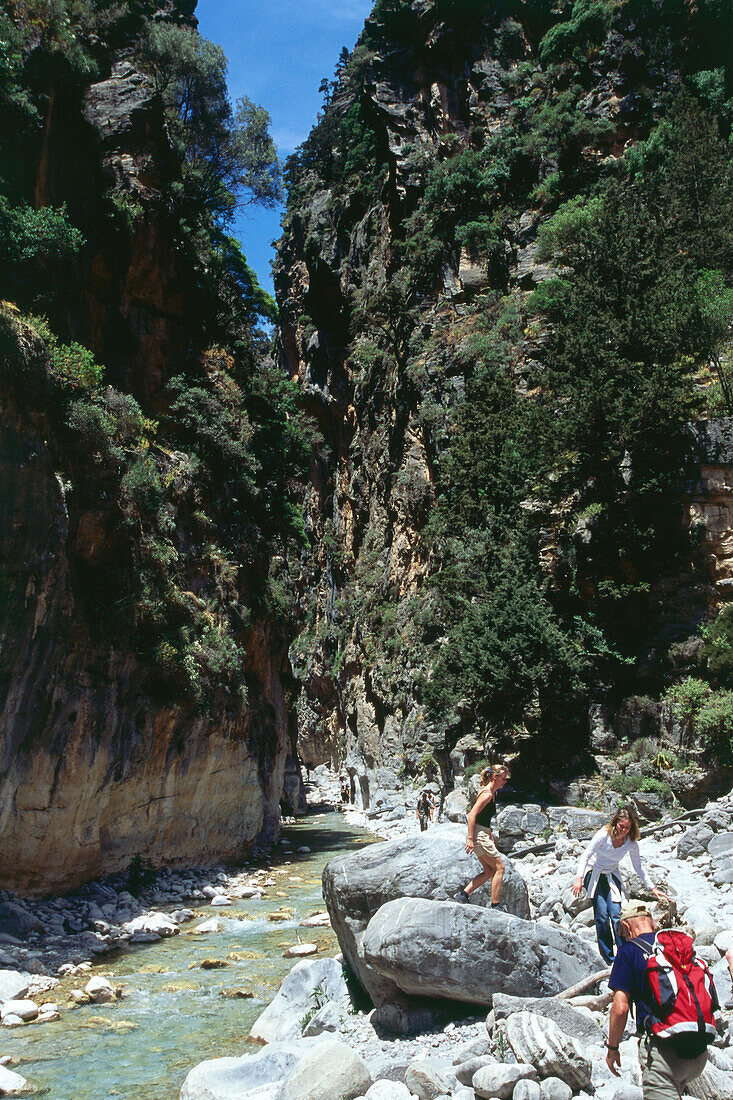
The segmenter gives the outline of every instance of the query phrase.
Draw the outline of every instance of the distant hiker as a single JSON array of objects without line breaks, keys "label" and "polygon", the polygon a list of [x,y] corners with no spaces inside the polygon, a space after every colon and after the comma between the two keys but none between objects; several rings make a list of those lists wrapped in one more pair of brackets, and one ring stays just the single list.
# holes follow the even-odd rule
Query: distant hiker
[{"label": "distant hiker", "polygon": [[625,896],[623,884],[617,867],[626,854],[630,857],[632,865],[645,887],[660,901],[669,901],[667,895],[655,888],[642,866],[638,843],[640,832],[638,822],[632,809],[628,806],[619,808],[607,825],[598,830],[582,856],[572,890],[577,898],[585,888],[593,903],[596,933],[600,954],[607,963],[612,963],[614,956],[614,941],[618,942],[618,923],[622,900]]},{"label": "distant hiker", "polygon": [[342,777],[341,782],[341,799],[343,803],[350,803],[350,785],[348,780],[346,777]]},{"label": "distant hiker", "polygon": [[505,865],[496,846],[491,828],[491,822],[496,814],[495,794],[506,784],[509,778],[509,771],[504,765],[493,765],[481,772],[480,781],[483,788],[470,811],[467,818],[467,836],[466,851],[476,855],[483,868],[483,872],[474,877],[466,886],[454,895],[454,900],[463,903],[468,902],[470,894],[491,879],[491,907],[506,911],[504,906],[499,903],[505,869]]},{"label": "distant hiker", "polygon": [[425,789],[421,793],[418,799],[416,811],[416,816],[418,817],[421,831],[425,831],[428,827],[428,821],[433,821],[434,803],[431,792]]},{"label": "distant hiker", "polygon": [[644,1100],[680,1100],[689,1082],[703,1071],[707,1061],[707,1045],[716,1035],[715,1016],[718,1010],[717,994],[708,966],[694,955],[692,937],[677,930],[656,931],[649,909],[641,902],[626,903],[620,913],[620,930],[622,938],[609,980],[614,996],[610,1010],[606,1062],[612,1074],[618,1077],[621,1064],[619,1049],[631,1004],[635,1006],[637,1034],[646,1038],[639,1045]]}]

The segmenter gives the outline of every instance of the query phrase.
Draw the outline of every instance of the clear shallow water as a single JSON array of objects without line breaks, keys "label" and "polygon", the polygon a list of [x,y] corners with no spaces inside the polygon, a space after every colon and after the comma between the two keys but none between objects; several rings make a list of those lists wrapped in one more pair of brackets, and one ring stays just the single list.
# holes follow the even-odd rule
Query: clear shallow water
[{"label": "clear shallow water", "polygon": [[[283,951],[300,940],[319,944],[322,954],[334,954],[339,948],[332,929],[298,929],[299,920],[324,907],[321,892],[321,872],[326,862],[335,855],[373,840],[371,836],[346,825],[339,813],[304,819],[285,829],[282,836],[292,843],[293,855],[273,855],[271,876],[277,883],[262,900],[238,901],[226,909],[196,908],[197,919],[183,926],[185,931],[215,914],[224,929],[216,934],[197,936],[182,934],[100,963],[94,971],[125,987],[125,997],[114,1005],[86,1006],[70,1011],[64,1010],[65,998],[59,995],[60,1021],[0,1032],[0,1052],[19,1060],[11,1067],[55,1100],[106,1100],[117,1096],[137,1100],[176,1100],[187,1072],[198,1062],[212,1057],[233,1056],[260,1049],[247,1040],[250,1026],[273,996],[296,960],[282,958]],[[272,923],[266,915],[283,907],[293,907],[292,919]],[[204,970],[199,966],[203,959],[227,959],[227,968]],[[243,989],[254,993],[251,999],[223,997],[222,990]],[[312,852],[297,855],[295,848],[308,844]],[[81,976],[75,980],[82,988],[88,979]],[[55,999],[53,990],[43,999]]]}]

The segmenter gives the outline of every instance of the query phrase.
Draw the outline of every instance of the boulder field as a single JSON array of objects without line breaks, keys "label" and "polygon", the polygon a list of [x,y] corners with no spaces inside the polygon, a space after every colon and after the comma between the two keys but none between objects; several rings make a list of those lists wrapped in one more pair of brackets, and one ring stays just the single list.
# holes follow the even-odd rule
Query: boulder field
[{"label": "boulder field", "polygon": [[[392,839],[330,862],[324,872],[324,895],[344,953],[324,966],[324,960],[296,963],[275,1001],[252,1029],[252,1036],[270,1040],[259,1053],[204,1062],[191,1071],[180,1094],[182,1100],[509,1100],[641,1100],[640,1053],[631,1021],[621,1044],[621,1079],[613,1078],[606,1065],[604,1044],[610,996],[603,980],[571,997],[557,993],[600,970],[589,900],[569,891],[581,851],[600,822],[597,815],[567,807],[557,808],[552,835],[546,836],[547,811],[508,807],[504,812],[515,827],[503,901],[512,912],[491,911],[487,886],[461,906],[451,895],[479,869],[475,858],[464,855],[465,826],[439,825],[421,835],[410,811],[391,821]],[[724,953],[733,942],[733,801],[730,796],[702,808],[698,820],[666,823],[662,831],[641,841],[642,857],[654,881],[673,898],[671,913],[651,901],[658,920],[673,919],[695,932],[697,952],[711,964],[723,1005],[732,995]],[[702,1100],[733,1100],[733,1062],[730,1009],[723,1009],[724,1030],[713,1048],[704,1074],[689,1086],[687,1097]],[[353,994],[355,975],[378,1007],[367,1010],[345,997],[343,979]],[[629,894],[644,898],[645,891],[632,873],[622,866]],[[313,991],[319,986],[329,998],[313,1012]]]}]

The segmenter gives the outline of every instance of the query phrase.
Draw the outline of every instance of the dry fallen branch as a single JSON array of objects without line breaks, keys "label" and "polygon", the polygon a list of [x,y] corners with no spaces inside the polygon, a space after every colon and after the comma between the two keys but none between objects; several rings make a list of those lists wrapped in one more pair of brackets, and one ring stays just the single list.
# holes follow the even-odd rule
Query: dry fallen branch
[{"label": "dry fallen branch", "polygon": [[567,1000],[583,993],[597,983],[608,978],[612,969],[608,967],[591,975],[556,995],[557,999],[562,1000]]}]

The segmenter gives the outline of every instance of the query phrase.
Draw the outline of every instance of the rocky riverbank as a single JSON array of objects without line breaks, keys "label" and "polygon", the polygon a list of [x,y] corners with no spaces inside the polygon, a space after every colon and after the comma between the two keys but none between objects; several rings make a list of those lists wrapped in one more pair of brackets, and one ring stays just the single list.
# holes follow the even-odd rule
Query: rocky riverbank
[{"label": "rocky riverbank", "polygon": [[[156,1056],[137,1051],[137,1045],[162,1043],[169,1052],[169,1074],[161,1063],[163,1086],[176,1093],[185,1073],[185,1051],[198,1046],[200,1059],[234,1041],[269,1001],[288,968],[286,957],[334,951],[335,943],[326,913],[317,914],[322,864],[332,853],[363,839],[330,809],[313,785],[308,822],[285,819],[282,841],[256,852],[245,866],[233,869],[222,866],[156,873],[137,860],[128,873],[97,880],[63,897],[25,899],[3,891],[0,900],[0,1063],[10,1060],[14,1070],[59,1096],[87,1097],[87,1092],[73,1090],[74,1066],[85,1064],[84,1075],[125,1092],[131,1061],[142,1068]],[[107,1067],[88,1069],[96,1060],[94,1052],[108,1049],[100,1033],[124,1043],[125,1053],[119,1075],[115,1056],[105,1055]],[[179,1011],[202,1029],[202,1039],[193,1044],[177,1041],[184,1029],[174,1021]],[[159,1074],[146,1092],[142,1077],[140,1096],[161,1096]],[[0,1074],[0,1097],[8,1079]],[[169,1020],[160,1034],[158,1020]]]},{"label": "rocky riverbank", "polygon": [[[479,1097],[519,1100],[567,1100],[595,1095],[603,1100],[638,1100],[641,1094],[637,1042],[629,1031],[621,1046],[623,1079],[613,1079],[606,1066],[603,1040],[610,997],[603,980],[569,1000],[562,989],[604,967],[595,949],[592,911],[586,898],[575,899],[570,889],[582,848],[606,816],[573,807],[506,806],[500,816],[501,848],[513,850],[507,858],[508,914],[490,912],[486,887],[476,893],[469,906],[454,904],[451,894],[472,864],[461,850],[465,826],[443,822],[420,835],[412,804],[414,794],[394,791],[368,810],[346,811],[353,819],[373,823],[392,838],[361,853],[332,860],[324,872],[324,895],[344,954],[336,960],[298,963],[251,1034],[268,1044],[257,1054],[202,1063],[189,1073],[179,1100],[352,1100],[363,1097],[373,1100],[474,1100]],[[733,942],[733,796],[704,806],[697,820],[667,823],[642,841],[642,855],[653,881],[674,899],[670,907],[653,906],[659,922],[685,924],[695,933],[697,952],[712,965],[722,1002],[730,999],[731,986],[723,953]],[[725,1032],[712,1050],[706,1074],[690,1087],[690,1096],[720,1100],[733,1094],[730,1013],[724,1011]],[[370,993],[374,1008],[358,1010],[353,997],[353,977]],[[631,895],[650,898],[636,877],[625,875]]]},{"label": "rocky riverbank", "polygon": [[[465,1100],[485,1096],[531,1100],[563,1100],[596,1092],[604,1100],[636,1100],[639,1074],[635,1039],[626,1039],[622,1051],[624,1080],[612,1081],[604,1063],[602,1041],[608,998],[601,985],[569,1003],[557,999],[562,989],[603,966],[596,954],[590,905],[569,892],[581,850],[604,816],[579,808],[505,805],[499,818],[501,848],[508,851],[504,898],[509,914],[489,912],[486,887],[465,907],[453,903],[452,894],[477,868],[464,851],[465,827],[449,795],[442,820],[421,834],[414,810],[418,792],[407,788],[376,792],[368,809],[345,806],[342,821],[364,825],[387,840],[356,854],[336,855],[324,871],[324,893],[343,954],[335,959],[322,955],[297,963],[273,1000],[251,1029],[252,1038],[267,1044],[258,1054],[203,1062],[189,1072],[180,1094],[182,1100],[302,1100],[302,1078],[324,1080],[323,1100],[367,1096],[372,1100],[413,1096]],[[123,991],[105,961],[128,955],[131,945],[170,942],[182,933],[205,939],[244,899],[281,898],[299,849],[288,839],[235,870],[222,867],[159,873],[144,885],[145,866],[92,884],[62,898],[25,900],[5,894],[0,899],[0,998],[4,1029],[38,1028],[88,1003],[113,1006]],[[677,916],[695,931],[698,952],[714,966],[722,1001],[731,995],[723,953],[733,941],[733,795],[703,807],[697,820],[669,824],[642,841],[642,856],[654,882],[673,896]],[[727,1031],[701,1097],[733,1097],[733,1058],[729,1060]],[[339,778],[319,767],[310,776],[310,801],[334,805],[339,798]],[[219,1002],[221,1014],[238,1013],[236,998]],[[640,882],[627,875],[627,884],[633,896],[646,896]],[[22,1087],[15,1079],[0,1075],[0,1092]],[[172,1097],[184,1075],[169,1085]],[[655,906],[661,920],[671,916]],[[367,989],[374,1007],[362,998]]]}]

